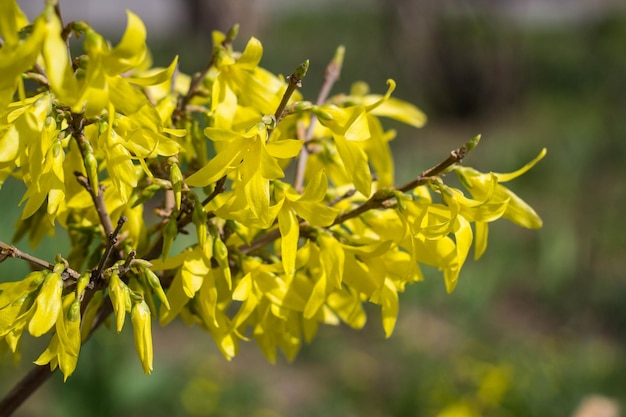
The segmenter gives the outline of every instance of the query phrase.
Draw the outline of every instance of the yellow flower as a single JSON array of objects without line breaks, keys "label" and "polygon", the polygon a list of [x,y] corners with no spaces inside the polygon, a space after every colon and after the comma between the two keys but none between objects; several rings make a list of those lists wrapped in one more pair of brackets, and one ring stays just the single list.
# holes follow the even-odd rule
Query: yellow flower
[{"label": "yellow flower", "polygon": [[133,327],[134,337],[136,350],[141,361],[143,369],[146,374],[150,374],[153,368],[153,351],[151,327],[151,313],[149,308],[145,301],[134,302],[131,312],[131,320]]},{"label": "yellow flower", "polygon": [[63,281],[57,267],[55,271],[48,273],[43,283],[35,301],[35,311],[28,325],[29,334],[38,337],[48,332],[53,327],[57,320],[59,311],[62,306],[62,299]]},{"label": "yellow flower", "polygon": [[[514,179],[528,171],[548,153],[544,147],[538,156],[521,168],[511,173],[492,173],[488,174],[482,173],[472,168],[458,165],[453,168],[463,184],[468,190],[475,200],[484,202],[485,206],[492,202],[501,203],[506,202],[505,210],[502,214],[503,217],[523,227],[534,229],[542,227],[543,222],[533,208],[509,189],[500,184]],[[476,260],[483,254],[487,245],[488,235],[488,229],[487,222],[495,219],[483,219],[475,218],[476,235],[475,256]]]}]

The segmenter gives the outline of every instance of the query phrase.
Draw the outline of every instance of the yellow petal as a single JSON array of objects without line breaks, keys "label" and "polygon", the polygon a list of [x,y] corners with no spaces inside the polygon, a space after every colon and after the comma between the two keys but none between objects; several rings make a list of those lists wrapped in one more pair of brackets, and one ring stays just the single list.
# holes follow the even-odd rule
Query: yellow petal
[{"label": "yellow petal", "polygon": [[149,308],[145,301],[143,301],[134,304],[131,313],[131,320],[133,327],[135,346],[145,374],[150,374],[153,368],[153,348],[151,328],[151,313]]},{"label": "yellow petal", "polygon": [[281,252],[282,262],[286,276],[292,276],[295,270],[296,257],[299,235],[299,226],[296,216],[286,203],[278,214],[279,229],[281,234]]},{"label": "yellow petal", "polygon": [[55,272],[50,272],[46,277],[42,285],[36,300],[36,307],[35,312],[28,326],[29,333],[35,337],[39,337],[49,331],[55,323],[62,305],[61,299],[63,287],[63,281],[60,274]]},{"label": "yellow petal", "polygon": [[103,63],[104,67],[109,75],[116,75],[124,72],[140,64],[144,59],[147,52],[147,48],[145,43],[146,37],[146,30],[144,24],[138,16],[127,10],[127,26],[124,34],[119,44],[108,54],[104,58]]},{"label": "yellow petal", "polygon": [[525,165],[521,168],[513,172],[509,173],[494,173],[498,179],[499,183],[510,181],[520,176],[525,173],[537,164],[540,160],[544,158],[547,153],[547,149],[543,148],[537,156],[531,161]]}]

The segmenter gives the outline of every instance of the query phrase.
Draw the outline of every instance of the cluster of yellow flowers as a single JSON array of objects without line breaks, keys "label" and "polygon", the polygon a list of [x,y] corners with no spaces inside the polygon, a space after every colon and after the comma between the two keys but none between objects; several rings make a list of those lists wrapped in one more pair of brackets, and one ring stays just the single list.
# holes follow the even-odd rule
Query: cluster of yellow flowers
[{"label": "cluster of yellow flowers", "polygon": [[[227,359],[236,356],[239,341],[254,339],[271,362],[279,349],[291,360],[304,340],[311,341],[320,322],[361,328],[366,322],[365,301],[380,305],[386,336],[392,333],[398,312],[398,294],[409,283],[422,279],[420,263],[442,269],[447,290],[451,292],[474,241],[476,258],[487,246],[487,224],[502,216],[524,227],[541,227],[541,220],[529,206],[501,184],[529,170],[545,153],[512,174],[483,173],[455,164],[478,142],[476,138],[441,169],[426,171],[409,187],[394,187],[393,164],[389,143],[396,133],[384,129],[379,118],[388,117],[420,128],[426,117],[415,106],[391,97],[396,83],[389,79],[385,95],[370,94],[368,86],[356,82],[351,92],[313,102],[304,100],[297,89],[308,68],[306,62],[285,80],[259,67],[264,48],[252,37],[241,53],[231,48],[235,32],[214,34],[214,51],[206,71],[191,78],[177,71],[177,59],[166,69],[151,69],[144,24],[128,11],[128,28],[115,48],[83,21],[63,25],[52,3],[30,24],[14,0],[0,0],[0,72],[0,185],[10,176],[25,182],[24,207],[17,237],[27,234],[34,245],[58,223],[69,231],[72,253],[19,281],[0,283],[0,344],[15,353],[24,329],[34,336],[53,333],[49,346],[35,362],[61,368],[66,378],[75,370],[81,344],[111,311],[115,316],[115,329],[120,332],[130,312],[138,355],[147,374],[152,370],[151,316],[165,325],[177,317],[208,330]],[[445,184],[440,174],[454,170],[471,195]],[[71,36],[83,38],[83,54],[72,58],[66,40]],[[173,240],[191,223],[197,232],[182,249]],[[148,202],[157,215],[155,224],[147,227],[143,209]],[[340,68],[343,52],[341,48],[331,64]],[[284,179],[290,170],[295,171],[293,182]],[[121,219],[114,231],[110,219]],[[3,258],[11,255],[3,245]]]}]

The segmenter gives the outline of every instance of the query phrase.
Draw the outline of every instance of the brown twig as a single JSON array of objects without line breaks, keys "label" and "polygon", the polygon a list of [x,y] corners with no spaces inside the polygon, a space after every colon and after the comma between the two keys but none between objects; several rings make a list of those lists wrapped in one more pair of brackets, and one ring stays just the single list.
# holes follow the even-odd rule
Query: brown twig
[{"label": "brown twig", "polygon": [[[105,236],[109,236],[114,230],[113,224],[106,208],[104,200],[104,194],[105,188],[100,184],[97,190],[93,187],[88,178],[77,172],[75,174],[78,181],[89,193],[91,196],[101,224],[104,230]],[[87,139],[84,135],[85,120],[82,114],[72,114],[69,121],[71,134],[77,143],[84,163],[88,147],[91,147]]]},{"label": "brown twig", "polygon": [[[35,365],[23,378],[16,383],[9,393],[6,394],[0,401],[0,417],[9,417],[38,389],[53,375],[55,371],[51,371],[49,365]],[[96,329],[110,316],[113,311],[111,303],[104,302],[97,314],[87,339],[82,342],[83,346]]]},{"label": "brown twig", "polygon": [[[322,105],[327,99],[333,86],[339,79],[342,67],[345,49],[343,46],[339,46],[333,58],[326,68],[324,82],[317,97],[316,104],[318,106]],[[312,113],[310,122],[304,138],[304,142],[296,163],[296,172],[294,182],[294,188],[299,192],[303,192],[304,182],[304,176],[306,165],[308,158],[308,150],[306,144],[312,138],[315,126],[317,122],[317,117]]]},{"label": "brown twig", "polygon": [[34,392],[45,382],[52,376],[53,372],[51,372],[48,365],[41,366],[35,365],[13,388],[10,392],[6,394],[0,402],[0,417],[8,417]]},{"label": "brown twig", "polygon": [[190,102],[200,92],[203,80],[211,69],[216,64],[219,54],[230,46],[238,34],[239,26],[235,25],[230,29],[221,45],[214,47],[214,50],[208,63],[202,71],[193,75],[188,91],[184,96],[179,97],[176,108],[173,113],[171,118],[174,124],[175,124],[183,118],[183,114],[185,113]]},{"label": "brown twig", "polygon": [[[102,277],[102,273],[105,267],[107,262],[111,256],[112,252],[114,248],[118,242],[118,236],[121,229],[123,225],[127,220],[126,216],[121,216],[119,219],[116,227],[111,233],[107,234],[107,241],[105,251],[101,257],[98,267],[92,271],[91,280],[94,281],[98,280]],[[99,193],[102,195],[104,193]]]},{"label": "brown twig", "polygon": [[306,75],[309,65],[309,60],[307,60],[298,66],[291,75],[286,77],[288,82],[287,87],[275,112],[272,126],[268,127],[267,132],[267,140],[268,142],[272,132],[284,116],[286,106],[296,89],[302,87],[302,81]]},{"label": "brown twig", "polygon": [[[450,152],[450,154],[445,160],[434,166],[424,171],[415,179],[399,187],[379,190],[367,200],[353,209],[343,213],[336,217],[334,222],[330,227],[340,224],[348,220],[358,216],[370,210],[381,208],[388,208],[388,202],[396,196],[395,191],[406,192],[426,183],[441,174],[453,165],[462,161],[469,151],[471,151],[479,142],[481,136],[476,136],[461,147]],[[251,242],[250,245],[239,247],[240,252],[244,254],[249,254],[259,249],[272,242],[280,237],[280,233],[278,229],[274,229]],[[307,221],[301,220],[299,224],[300,231],[308,226]],[[343,199],[344,195],[339,198]]]},{"label": "brown twig", "polygon": [[453,165],[462,161],[465,157],[479,142],[481,136],[476,136],[461,147],[450,152],[450,155],[443,161],[427,170],[423,171],[417,178],[399,187],[388,189],[379,190],[366,201],[354,209],[337,216],[333,224],[334,225],[342,223],[349,219],[356,217],[370,210],[383,207],[385,202],[395,197],[393,191],[407,192],[417,187],[426,183],[442,173]]},{"label": "brown twig", "polygon": [[[211,202],[218,195],[225,191],[225,185],[227,178],[226,176],[222,176],[215,184],[215,186],[212,192],[203,200],[201,204],[205,206]],[[191,216],[186,216],[189,217],[189,218],[186,224],[183,224],[179,226],[183,227],[191,221]]]},{"label": "brown twig", "polygon": [[[54,269],[55,265],[36,257],[22,251],[13,246],[0,241],[0,262],[2,262],[8,258],[22,259],[42,269],[47,269],[51,271]],[[77,280],[80,275],[78,272],[70,268],[66,268],[61,275],[63,279],[72,279]]]}]

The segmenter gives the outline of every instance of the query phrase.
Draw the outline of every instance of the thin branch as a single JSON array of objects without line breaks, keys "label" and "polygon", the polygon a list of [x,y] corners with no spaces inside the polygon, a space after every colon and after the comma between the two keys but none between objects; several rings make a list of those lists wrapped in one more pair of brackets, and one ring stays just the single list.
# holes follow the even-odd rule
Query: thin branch
[{"label": "thin branch", "polygon": [[[358,216],[370,210],[389,207],[389,201],[395,198],[395,191],[406,192],[426,183],[441,174],[451,166],[462,161],[467,154],[478,144],[481,136],[476,136],[461,147],[450,152],[448,158],[436,165],[424,171],[415,179],[399,187],[379,190],[367,200],[352,210],[343,213],[338,216],[330,227],[340,224],[348,220]],[[239,251],[243,254],[249,254],[259,249],[272,242],[280,237],[280,233],[278,229],[274,229],[251,242],[251,244],[239,247]],[[300,231],[308,226],[307,221],[301,220],[299,224]],[[350,195],[347,194],[338,198],[341,199],[346,198]]]},{"label": "thin branch", "polygon": [[357,190],[353,188],[348,191],[342,195],[337,197],[331,201],[327,204],[330,208],[331,207],[346,199],[351,197],[355,194]]},{"label": "thin branch", "polygon": [[268,132],[267,139],[269,142],[269,139],[273,130],[284,117],[285,109],[291,97],[296,90],[302,86],[302,81],[306,75],[309,65],[309,60],[307,60],[298,66],[291,75],[287,76],[288,85],[278,106],[275,112],[272,126],[268,127]]},{"label": "thin branch", "polygon": [[219,47],[215,47],[212,55],[208,63],[202,71],[193,75],[189,88],[186,94],[178,99],[176,108],[173,113],[171,118],[174,124],[182,119],[185,112],[190,102],[201,90],[202,83],[208,73],[215,65],[217,61],[219,53],[229,47],[237,36],[239,29],[239,25],[234,25],[229,31],[221,45]]},{"label": "thin branch", "polygon": [[[96,270],[92,271],[91,280],[94,281],[101,278],[105,266],[111,255],[114,248],[118,241],[118,236],[121,229],[123,225],[127,220],[126,216],[121,216],[118,221],[116,228],[112,232],[107,235],[107,242],[104,253],[100,259],[99,265]],[[104,193],[99,193],[102,195]]]},{"label": "thin branch", "polygon": [[[451,166],[462,161],[465,157],[478,143],[480,139],[480,134],[469,141],[461,147],[450,152],[450,155],[443,161],[427,170],[422,172],[417,178],[399,187],[394,188],[398,191],[406,192],[426,183],[435,177],[441,174]],[[342,223],[349,219],[356,217],[372,209],[380,208],[384,206],[385,202],[395,197],[393,193],[394,189],[384,189],[378,191],[362,204],[352,210],[337,216],[333,224],[334,225]]]},{"label": "thin branch", "polygon": [[[4,396],[0,402],[0,417],[9,417],[35,392],[52,376],[58,367],[52,372],[49,365],[35,365],[24,377],[15,384],[11,391]],[[103,303],[95,318],[91,329],[87,337],[82,343],[83,346],[98,327],[110,316],[113,311],[111,303]],[[83,313],[81,304],[81,317]],[[86,305],[88,301],[82,303]]]},{"label": "thin branch", "polygon": [[[316,101],[316,106],[321,106],[327,99],[333,86],[339,79],[342,67],[345,50],[344,46],[339,46],[333,58],[326,68],[324,82],[321,88]],[[317,121],[317,117],[311,113],[310,123],[303,139],[305,143],[303,145],[296,163],[296,172],[294,182],[294,187],[298,192],[302,192],[304,187],[304,175],[309,153],[306,144],[312,137]]]},{"label": "thin branch", "polygon": [[[95,189],[89,179],[80,173],[75,173],[78,181],[88,191],[92,198],[93,202],[106,236],[109,236],[114,230],[113,225],[105,205],[104,198],[104,193],[105,189],[101,184]],[[82,114],[72,114],[69,122],[71,126],[71,134],[77,143],[83,159],[83,166],[85,162],[87,151],[90,147],[89,141],[84,135],[84,131],[85,119]],[[89,173],[89,168],[85,166],[85,168]]]},{"label": "thin branch", "polygon": [[32,71],[31,71],[24,73],[24,77],[31,80],[35,81],[45,87],[49,88],[50,86],[48,78],[40,72],[44,69]]},{"label": "thin branch", "polygon": [[[42,269],[47,269],[51,271],[54,269],[55,265],[36,257],[22,251],[13,246],[0,241],[0,262],[2,262],[8,258],[22,259]],[[80,274],[76,271],[70,268],[66,268],[61,275],[64,280],[70,278],[76,280],[79,278]]]},{"label": "thin branch", "polygon": [[13,388],[10,392],[5,395],[0,402],[0,417],[7,417],[12,415],[14,411],[22,405],[30,395],[34,392],[45,382],[52,376],[49,365],[40,366],[36,365],[33,369],[24,376]]},{"label": "thin branch", "polygon": [[[227,178],[225,175],[218,180],[215,184],[214,190],[203,200],[201,204],[205,206],[211,202],[216,196],[225,191],[225,185]],[[189,217],[189,219],[187,223],[191,221],[191,217]],[[185,223],[184,225],[180,225],[182,226],[186,225]]]}]

